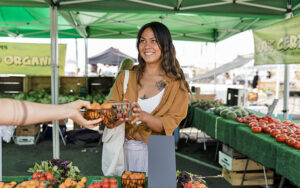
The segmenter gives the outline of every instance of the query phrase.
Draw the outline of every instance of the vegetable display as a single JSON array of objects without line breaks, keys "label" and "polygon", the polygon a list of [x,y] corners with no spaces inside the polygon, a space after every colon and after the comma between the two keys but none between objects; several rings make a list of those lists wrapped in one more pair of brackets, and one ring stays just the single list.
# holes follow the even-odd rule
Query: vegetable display
[{"label": "vegetable display", "polygon": [[177,188],[206,188],[206,182],[201,178],[204,178],[200,175],[193,174],[189,172],[183,171],[176,170],[178,171],[176,171],[177,179],[176,177],[177,184]]},{"label": "vegetable display", "polygon": [[79,180],[83,177],[80,175],[80,171],[77,166],[73,166],[72,162],[70,161],[66,161],[59,159],[52,159],[54,160],[46,161],[42,161],[41,164],[35,163],[34,167],[28,169],[28,172],[32,172],[34,176],[34,173],[45,173],[49,171],[50,172],[55,175],[56,179],[57,182],[61,182],[68,178],[70,178],[74,180]]},{"label": "vegetable display", "polygon": [[254,115],[251,115],[246,117],[236,118],[237,121],[241,123],[247,123],[248,125],[251,129],[253,133],[259,133],[263,132],[269,134],[276,139],[276,141],[281,143],[285,143],[292,147],[296,149],[300,149],[300,125],[296,124],[289,120],[286,120],[282,122],[278,119],[267,116],[262,117]]},{"label": "vegetable display", "polygon": [[218,115],[226,119],[229,119],[234,120],[238,117],[241,117],[248,116],[250,112],[247,111],[247,110],[240,106],[234,106],[232,107],[218,107],[214,109],[214,114]]},{"label": "vegetable display", "polygon": [[208,110],[208,109],[222,106],[222,103],[220,101],[216,100],[217,101],[202,100],[198,100],[198,101],[193,103],[192,106],[194,107],[198,107],[204,110]]}]

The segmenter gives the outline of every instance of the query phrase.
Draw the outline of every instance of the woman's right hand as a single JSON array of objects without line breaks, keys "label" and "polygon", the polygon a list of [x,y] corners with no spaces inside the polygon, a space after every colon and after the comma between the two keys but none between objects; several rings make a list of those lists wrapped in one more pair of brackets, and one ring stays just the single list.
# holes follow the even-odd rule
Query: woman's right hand
[{"label": "woman's right hand", "polygon": [[131,120],[127,118],[124,118],[126,119],[121,118],[115,122],[114,122],[110,124],[105,125],[107,126],[107,128],[111,129],[116,127],[125,122],[127,122]]}]

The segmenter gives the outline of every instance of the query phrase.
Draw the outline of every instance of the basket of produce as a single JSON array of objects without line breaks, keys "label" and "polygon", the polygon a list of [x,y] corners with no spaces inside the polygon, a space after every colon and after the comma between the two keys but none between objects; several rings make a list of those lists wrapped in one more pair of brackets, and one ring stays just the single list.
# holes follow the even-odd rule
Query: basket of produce
[{"label": "basket of produce", "polygon": [[116,121],[121,118],[131,118],[132,110],[133,106],[132,103],[123,101],[124,102],[118,103],[103,103],[101,106],[99,103],[95,102],[91,104],[91,109],[87,109],[85,112],[84,117],[89,120],[92,120],[101,118],[102,120],[101,124],[107,124]]},{"label": "basket of produce", "polygon": [[113,177],[109,178],[108,177],[104,177],[103,179],[92,180],[91,184],[87,187],[90,188],[104,187],[111,188],[117,188],[118,186],[117,179]]},{"label": "basket of produce", "polygon": [[123,103],[111,103],[111,104],[115,110],[115,119],[117,120],[121,118],[125,119],[126,118],[130,119],[131,117],[133,107],[132,103],[125,101],[121,102]]},{"label": "basket of produce", "polygon": [[107,124],[113,122],[115,118],[115,108],[113,108],[112,104],[108,103],[103,103],[101,106],[99,103],[95,102],[91,104],[91,109],[87,109],[85,112],[84,117],[89,120],[92,120],[101,118],[102,120],[102,124]]},{"label": "basket of produce", "polygon": [[122,174],[121,178],[122,186],[123,188],[140,187],[144,187],[145,184],[146,174],[145,172],[126,171],[125,171]]}]

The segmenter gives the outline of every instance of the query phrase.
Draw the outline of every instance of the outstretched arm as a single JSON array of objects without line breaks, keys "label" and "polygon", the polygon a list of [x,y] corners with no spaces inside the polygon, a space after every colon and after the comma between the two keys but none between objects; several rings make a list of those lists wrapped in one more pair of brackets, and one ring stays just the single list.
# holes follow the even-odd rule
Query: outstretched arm
[{"label": "outstretched arm", "polygon": [[65,104],[60,105],[46,104],[37,103],[11,99],[0,99],[0,125],[25,125],[63,119],[67,118],[71,119],[78,124],[87,128],[90,128],[98,125],[101,119],[87,121],[89,120],[84,119],[80,112],[81,107],[90,108],[90,103],[86,101],[79,100]]}]

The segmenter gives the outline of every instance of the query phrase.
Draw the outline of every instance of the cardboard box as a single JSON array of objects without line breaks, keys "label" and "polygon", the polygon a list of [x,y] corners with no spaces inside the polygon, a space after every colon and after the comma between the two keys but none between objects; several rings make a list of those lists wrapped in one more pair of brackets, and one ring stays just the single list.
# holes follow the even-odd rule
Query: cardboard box
[{"label": "cardboard box", "polygon": [[19,126],[15,129],[15,135],[18,136],[33,136],[37,135],[40,130],[40,124],[36,124],[36,125]]},{"label": "cardboard box", "polygon": [[222,152],[227,155],[228,155],[233,158],[247,158],[246,156],[240,153],[231,147],[225,144],[222,144]]},{"label": "cardboard box", "polygon": [[[219,164],[227,169],[231,171],[244,171],[247,160],[248,159],[236,159],[228,155],[227,155],[221,151],[219,151]],[[263,168],[264,167],[260,164],[252,160],[249,160],[248,164],[247,171],[254,170],[262,170]]]},{"label": "cardboard box", "polygon": [[[246,186],[251,185],[265,185],[264,175],[263,171],[259,172],[248,172],[245,174],[245,178],[243,184],[244,185]],[[243,176],[243,172],[240,172],[230,171],[223,167],[222,171],[222,175],[227,182],[234,186],[240,186]],[[266,173],[267,175],[268,185],[272,185],[274,182],[274,172],[270,170],[269,169]]]}]

